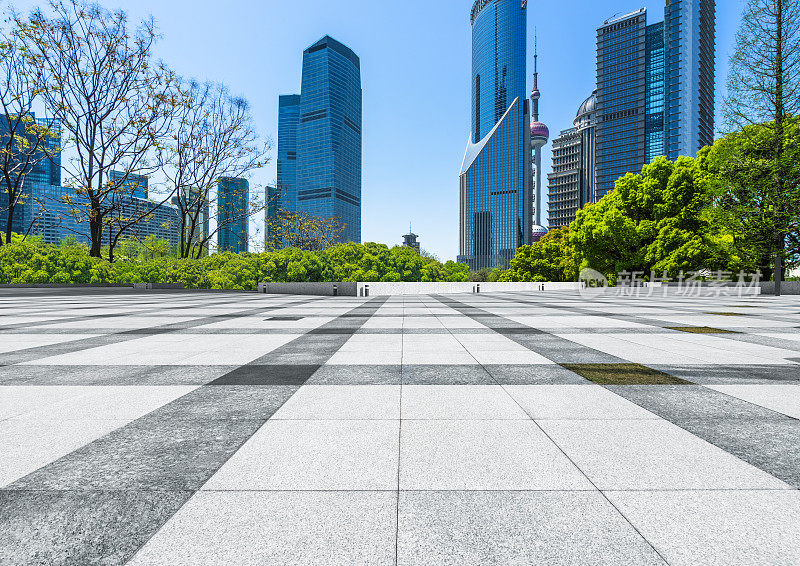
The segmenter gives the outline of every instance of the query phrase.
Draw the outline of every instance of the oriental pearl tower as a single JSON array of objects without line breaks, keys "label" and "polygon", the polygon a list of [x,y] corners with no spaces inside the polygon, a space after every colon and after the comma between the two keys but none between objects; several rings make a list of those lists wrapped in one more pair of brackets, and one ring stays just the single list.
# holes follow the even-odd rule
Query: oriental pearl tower
[{"label": "oriental pearl tower", "polygon": [[539,121],[539,100],[541,95],[538,86],[538,47],[537,42],[535,38],[534,57],[534,87],[530,96],[532,112],[531,135],[531,147],[533,155],[534,197],[535,216],[532,228],[532,242],[538,242],[549,230],[543,226],[543,202],[544,198],[542,180],[541,163],[542,159],[541,154],[542,147],[548,143],[549,137],[549,129],[545,124]]}]

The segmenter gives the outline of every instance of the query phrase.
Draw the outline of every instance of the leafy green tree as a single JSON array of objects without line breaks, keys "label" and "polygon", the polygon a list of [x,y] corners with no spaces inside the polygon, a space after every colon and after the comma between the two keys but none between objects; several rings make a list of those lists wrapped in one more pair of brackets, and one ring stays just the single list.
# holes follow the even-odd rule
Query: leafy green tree
[{"label": "leafy green tree", "polygon": [[539,242],[532,245],[521,247],[511,261],[510,269],[502,273],[501,281],[533,282],[555,281],[559,282],[577,281],[579,268],[579,262],[575,250],[570,241],[570,233],[569,226],[549,231]]},{"label": "leafy green tree", "polygon": [[763,124],[746,127],[717,141],[714,145],[701,151],[698,161],[713,191],[715,206],[711,209],[715,222],[734,235],[735,246],[747,269],[761,271],[767,279],[774,279],[775,233],[785,234],[785,251],[786,267],[797,266],[800,261],[800,166],[800,118],[796,117],[785,121],[784,158],[788,161],[783,173],[786,188],[783,192],[781,207],[786,213],[777,214],[775,210],[774,179],[774,161],[771,147],[774,142],[774,124]]},{"label": "leafy green tree", "polygon": [[[792,169],[795,164],[791,157],[791,147],[787,142],[789,123],[800,114],[800,0],[748,0],[736,38],[736,48],[730,62],[728,85],[728,96],[725,101],[726,120],[730,129],[745,134],[754,133],[756,143],[763,155],[760,165],[762,170],[769,168],[771,183],[759,185],[763,204],[756,215],[764,218],[756,221],[763,228],[771,231],[771,249],[774,259],[773,275],[776,295],[782,294],[780,284],[785,271],[787,228],[797,213],[794,207],[798,184],[792,182]],[[754,130],[748,126],[760,126]]]},{"label": "leafy green tree", "polygon": [[696,160],[684,156],[673,163],[662,157],[644,167],[641,175],[628,174],[617,181],[615,189],[597,203],[588,205],[580,211],[571,227],[570,242],[580,260],[580,267],[596,269],[613,279],[622,271],[663,272],[675,277],[680,271],[702,270],[737,270],[741,264],[733,245],[733,236],[712,221],[714,216],[707,211],[712,203],[712,191],[708,181]]}]

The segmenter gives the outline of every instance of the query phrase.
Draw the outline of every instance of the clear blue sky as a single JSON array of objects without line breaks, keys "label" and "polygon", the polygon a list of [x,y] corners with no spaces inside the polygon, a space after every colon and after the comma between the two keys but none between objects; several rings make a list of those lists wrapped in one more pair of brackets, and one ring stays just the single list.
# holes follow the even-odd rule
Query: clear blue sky
[{"label": "clear blue sky", "polygon": [[[363,239],[390,244],[400,243],[410,221],[424,248],[446,259],[454,259],[458,251],[458,174],[469,133],[471,45],[469,13],[473,0],[306,0],[299,2],[280,0],[240,0],[225,2],[202,0],[101,0],[102,6],[126,9],[134,20],[153,14],[163,36],[156,53],[182,75],[223,82],[250,101],[260,133],[273,140],[272,163],[252,179],[261,184],[274,181],[278,95],[299,92],[303,49],[327,33],[351,47],[361,57],[363,94]],[[570,126],[579,105],[593,90],[595,81],[595,30],[601,22],[616,13],[625,13],[645,6],[651,23],[663,20],[663,0],[564,0],[543,2],[529,1],[529,76],[533,70],[533,29],[538,28],[542,120],[550,127],[552,136]],[[727,75],[728,60],[744,0],[717,0],[717,107],[719,112]],[[11,3],[24,11],[40,2],[20,0]],[[544,175],[550,171],[550,145],[544,153]]]}]

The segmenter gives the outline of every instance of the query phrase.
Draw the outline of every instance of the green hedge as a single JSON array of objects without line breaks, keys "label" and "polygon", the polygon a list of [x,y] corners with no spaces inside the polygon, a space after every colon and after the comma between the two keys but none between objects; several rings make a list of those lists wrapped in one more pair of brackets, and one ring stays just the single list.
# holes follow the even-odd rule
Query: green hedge
[{"label": "green hedge", "polygon": [[287,249],[264,253],[216,254],[198,260],[169,258],[142,260],[123,259],[112,264],[104,260],[89,257],[87,247],[70,243],[60,246],[48,245],[35,238],[0,247],[0,284],[119,284],[142,283],[181,283],[190,289],[256,290],[258,282],[383,281],[433,282],[438,281],[468,281],[469,273],[468,266],[450,261],[443,264],[433,259],[422,257],[410,248],[400,247],[389,248],[380,244],[342,244],[321,252]]}]

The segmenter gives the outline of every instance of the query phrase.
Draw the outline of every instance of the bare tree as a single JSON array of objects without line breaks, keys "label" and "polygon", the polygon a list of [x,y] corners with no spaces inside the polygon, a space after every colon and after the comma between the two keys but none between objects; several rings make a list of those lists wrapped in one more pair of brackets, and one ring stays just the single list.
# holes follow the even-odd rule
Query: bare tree
[{"label": "bare tree", "polygon": [[793,164],[787,162],[787,120],[795,119],[800,112],[800,0],[749,0],[738,31],[736,49],[731,59],[728,93],[725,106],[727,122],[735,130],[758,124],[771,129],[771,142],[758,149],[769,159],[772,166],[771,181],[766,191],[763,210],[770,228],[774,257],[774,274],[776,294],[780,295],[784,269],[784,260],[788,230],[797,211],[791,204],[797,201],[798,186],[792,186],[788,172]]},{"label": "bare tree", "polygon": [[281,248],[295,248],[310,251],[318,251],[327,249],[341,242],[341,236],[347,227],[337,216],[329,217],[317,216],[304,211],[296,211],[287,195],[285,187],[278,185],[267,190],[269,195],[265,225],[266,232],[265,249],[269,251]]},{"label": "bare tree", "polygon": [[[177,101],[174,74],[162,64],[153,61],[152,49],[157,36],[153,18],[143,21],[135,31],[129,30],[127,15],[122,11],[110,12],[97,5],[77,0],[49,0],[50,17],[38,8],[27,18],[15,16],[19,36],[24,43],[46,103],[61,124],[67,136],[65,147],[69,147],[70,159],[62,165],[67,176],[66,183],[75,193],[65,199],[77,222],[88,222],[91,256],[100,257],[106,228],[119,210],[130,201],[130,178],[133,173],[146,175],[156,169],[152,154],[168,134]],[[120,171],[122,175],[112,176],[111,171]],[[137,222],[136,217],[125,222]]]},{"label": "bare tree", "polygon": [[[180,257],[199,257],[208,250],[210,239],[219,232],[250,218],[264,208],[263,200],[252,195],[240,195],[234,200],[245,200],[248,204],[233,213],[229,210],[220,211],[218,184],[222,178],[241,178],[268,162],[269,144],[259,142],[248,104],[243,98],[231,96],[227,88],[220,84],[187,81],[182,85],[180,110],[175,122],[171,141],[161,152],[163,173],[174,192],[174,201],[180,213]],[[209,217],[216,212],[216,229],[210,229]]]},{"label": "bare tree", "polygon": [[40,86],[26,69],[26,59],[17,39],[4,33],[0,38],[0,181],[3,198],[0,202],[0,223],[5,216],[5,239],[0,232],[0,246],[10,241],[12,232],[20,229],[26,236],[30,227],[15,226],[15,212],[18,206],[24,205],[31,197],[26,187],[27,178],[45,162],[54,159],[58,151],[60,135],[57,125],[51,120],[36,119],[34,111],[35,104],[41,100],[42,91]]}]

